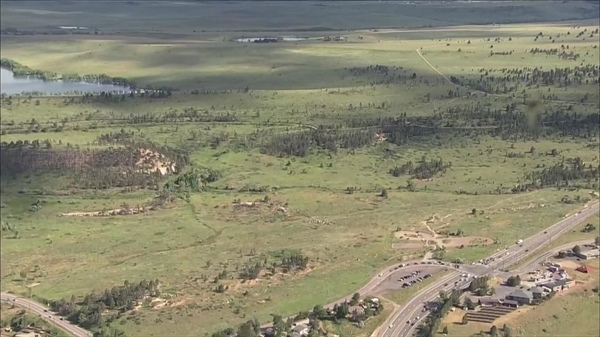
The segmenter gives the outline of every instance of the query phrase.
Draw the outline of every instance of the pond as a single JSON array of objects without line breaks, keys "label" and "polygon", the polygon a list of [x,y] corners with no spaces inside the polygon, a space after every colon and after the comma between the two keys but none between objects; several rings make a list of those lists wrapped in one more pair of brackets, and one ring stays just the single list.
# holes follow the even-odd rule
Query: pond
[{"label": "pond", "polygon": [[121,93],[130,93],[130,87],[107,84],[103,84],[80,82],[66,82],[61,80],[53,81],[44,81],[40,79],[32,77],[15,77],[13,73],[8,69],[0,68],[0,93],[8,95],[15,95],[25,93],[32,93],[50,95],[73,94],[96,93],[104,92]]}]

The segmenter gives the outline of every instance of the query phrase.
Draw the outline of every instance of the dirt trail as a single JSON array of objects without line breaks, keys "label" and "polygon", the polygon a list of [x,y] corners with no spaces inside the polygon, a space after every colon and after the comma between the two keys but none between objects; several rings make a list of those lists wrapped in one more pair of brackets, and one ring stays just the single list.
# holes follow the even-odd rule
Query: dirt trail
[{"label": "dirt trail", "polygon": [[450,84],[454,86],[458,86],[458,85],[450,81],[451,80],[433,66],[421,53],[419,49],[416,49],[416,51],[423,61],[433,70],[442,77]]},{"label": "dirt trail", "polygon": [[[422,54],[419,49],[416,49],[416,51],[420,57],[429,67],[446,80],[449,84],[454,86],[457,87],[461,87],[461,85],[454,83],[445,75],[441,72],[426,59]],[[467,87],[469,91],[478,93],[486,95],[493,97],[509,97],[509,95],[493,94],[478,90]]]},{"label": "dirt trail", "polygon": [[425,221],[421,223],[425,224],[424,225],[429,231],[432,235],[434,237],[436,237],[436,233]]}]

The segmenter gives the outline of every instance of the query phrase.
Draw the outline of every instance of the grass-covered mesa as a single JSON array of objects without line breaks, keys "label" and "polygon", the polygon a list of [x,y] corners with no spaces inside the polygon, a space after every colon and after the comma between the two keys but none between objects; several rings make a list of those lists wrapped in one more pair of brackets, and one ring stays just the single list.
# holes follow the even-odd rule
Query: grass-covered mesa
[{"label": "grass-covered mesa", "polygon": [[[381,4],[357,2],[238,4],[195,3],[3,2],[1,56],[19,69],[47,74],[105,74],[106,78],[126,79],[140,88],[170,88],[163,91],[47,97],[2,95],[0,131],[2,290],[52,302],[53,308],[75,323],[106,335],[122,331],[128,336],[209,336],[229,328],[251,334],[254,319],[262,324],[312,309],[353,293],[382,268],[404,257],[422,255],[435,248],[434,258],[470,262],[555,223],[566,214],[597,198],[599,187],[599,55],[597,5],[592,2],[550,3],[492,3],[428,5]],[[381,314],[362,324],[318,322],[316,331],[365,336],[393,309],[389,304]],[[254,37],[274,39],[248,43],[235,40]],[[339,320],[362,319],[349,314]],[[120,15],[103,15],[102,8]]]}]

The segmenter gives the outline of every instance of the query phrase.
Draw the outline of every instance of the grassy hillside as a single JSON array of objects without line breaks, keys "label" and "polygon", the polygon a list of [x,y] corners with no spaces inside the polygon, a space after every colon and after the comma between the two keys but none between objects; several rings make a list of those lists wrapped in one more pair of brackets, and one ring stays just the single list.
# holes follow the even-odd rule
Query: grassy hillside
[{"label": "grassy hillside", "polygon": [[[381,269],[395,261],[422,256],[428,249],[396,237],[398,231],[462,232],[465,248],[446,247],[444,259],[472,261],[558,221],[567,213],[596,198],[589,193],[598,189],[598,25],[573,24],[515,25],[345,32],[346,42],[307,41],[266,44],[230,42],[239,35],[256,36],[250,31],[274,26],[274,36],[287,36],[291,29],[310,29],[324,21],[317,16],[300,23],[285,15],[254,20],[249,12],[290,5],[282,3],[215,5],[211,3],[133,5],[119,2],[112,16],[101,14],[101,3],[50,3],[45,5],[3,3],[2,28],[43,29],[49,25],[84,25],[101,29],[102,35],[2,35],[2,55],[33,69],[64,74],[102,73],[133,80],[143,86],[170,86],[170,95],[31,97],[27,94],[1,98],[2,289],[25,295],[34,283],[33,295],[41,299],[74,301],[80,307],[86,294],[146,280],[159,280],[160,295],[110,309],[115,318],[104,321],[132,336],[206,335],[255,317],[266,323],[273,314],[289,315],[352,293]],[[393,2],[368,15],[360,13],[367,3],[337,4],[322,4],[330,27],[371,27],[369,15],[378,15],[377,27],[443,25],[458,18],[449,10],[424,12],[422,18]],[[535,16],[519,5],[562,14],[566,20],[585,4],[510,3],[489,6],[518,6],[517,12]],[[491,13],[470,8],[460,24],[489,20]],[[290,267],[285,260],[291,255],[308,259],[303,268]],[[419,22],[399,24],[397,10]],[[294,17],[317,6],[307,3],[295,9]],[[129,20],[136,8],[142,8],[147,15]],[[490,239],[488,246],[469,239],[474,237]],[[159,175],[170,159],[178,164]],[[231,25],[227,15],[246,18]],[[187,18],[199,24],[194,34]],[[158,32],[146,21],[154,18]],[[310,32],[315,38],[330,32]],[[169,32],[168,41],[158,33]],[[259,273],[248,278],[257,265]]]}]

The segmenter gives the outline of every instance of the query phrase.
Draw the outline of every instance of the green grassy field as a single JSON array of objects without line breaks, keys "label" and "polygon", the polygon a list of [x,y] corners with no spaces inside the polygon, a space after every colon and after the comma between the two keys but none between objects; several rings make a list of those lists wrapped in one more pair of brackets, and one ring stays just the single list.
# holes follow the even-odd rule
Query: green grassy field
[{"label": "green grassy field", "polygon": [[[552,133],[535,139],[507,138],[485,134],[442,133],[400,144],[383,141],[355,149],[339,148],[335,154],[312,145],[306,157],[268,155],[262,150],[274,136],[313,127],[337,125],[343,131],[351,119],[397,116],[404,113],[410,118],[430,118],[441,113],[447,121],[471,128],[476,121],[444,113],[451,108],[501,109],[514,102],[517,110],[527,110],[532,98],[540,98],[543,114],[569,109],[582,115],[597,113],[598,83],[561,85],[521,86],[513,93],[484,96],[466,87],[448,83],[445,77],[477,78],[482,67],[497,75],[501,68],[572,68],[583,64],[598,67],[598,40],[587,36],[598,27],[597,23],[516,25],[476,27],[348,31],[346,44],[317,41],[265,44],[232,42],[228,39],[274,26],[273,35],[293,35],[290,31],[311,28],[310,36],[334,35],[328,31],[316,31],[323,21],[319,15],[301,23],[288,19],[289,14],[246,22],[253,13],[267,9],[281,11],[290,3],[222,5],[228,16],[245,17],[233,26],[196,17],[202,7],[202,17],[215,16],[215,4],[148,5],[139,20],[126,20],[137,7],[119,3],[121,16],[89,15],[100,4],[71,4],[66,15],[64,4],[53,3],[42,9],[29,3],[3,3],[2,28],[39,29],[53,25],[83,25],[101,30],[100,35],[2,35],[2,55],[32,68],[61,73],[100,73],[132,79],[141,85],[168,86],[177,89],[169,99],[137,98],[122,101],[94,100],[86,102],[64,97],[15,97],[2,100],[1,142],[48,140],[54,150],[70,146],[100,150],[123,146],[97,143],[99,135],[123,131],[133,133],[132,139],[173,147],[188,152],[190,163],[184,170],[213,169],[222,176],[202,192],[193,192],[162,209],[138,215],[99,217],[59,216],[71,212],[88,212],[119,208],[122,204],[143,205],[155,198],[156,190],[116,188],[85,190],[71,186],[75,176],[68,172],[30,172],[0,176],[2,203],[2,291],[27,294],[27,286],[36,283],[32,294],[42,299],[70,298],[129,282],[159,278],[163,295],[170,303],[159,309],[142,307],[111,323],[131,336],[205,335],[255,317],[266,323],[273,314],[289,315],[352,293],[395,258],[422,254],[424,250],[394,249],[396,229],[426,231],[421,223],[435,214],[447,222],[432,224],[433,230],[462,230],[465,236],[485,236],[499,243],[490,246],[447,250],[445,259],[477,260],[505,243],[528,236],[560,220],[567,213],[583,205],[597,185],[597,177],[572,188],[549,187],[515,195],[506,190],[523,181],[527,173],[577,156],[586,164],[599,165],[596,136],[574,137]],[[400,4],[384,4],[363,16],[358,14],[368,4],[356,3],[340,9],[341,4],[327,3],[322,16],[329,17],[328,28],[369,28],[370,15],[383,16],[378,23],[379,28],[475,24],[481,15],[456,21],[424,14],[403,22],[391,10],[405,10]],[[253,259],[274,258],[282,249],[297,250],[309,258],[309,269],[241,283],[236,274]],[[405,189],[409,175],[394,177],[389,170],[410,161],[417,163],[424,157],[452,162],[452,167],[428,181],[413,179],[415,191]],[[207,118],[235,114],[235,122],[181,120],[134,123],[131,118],[144,115],[159,116],[192,108]],[[558,3],[547,9],[536,3],[514,5],[544,11],[547,21],[573,18],[571,7]],[[582,57],[575,60],[529,53],[529,48],[554,48],[566,43]],[[372,71],[352,75],[349,69],[376,65],[401,68],[393,79]],[[287,204],[284,212],[263,203],[253,208],[234,207],[233,200],[251,202],[268,196],[275,206]],[[219,282],[231,286],[226,293],[217,293],[212,279],[226,269],[228,276]],[[242,192],[247,185],[270,186],[261,193]],[[314,4],[302,4],[296,12],[315,13]],[[202,88],[224,92],[194,95],[189,91]],[[489,55],[492,43],[495,51],[515,50],[511,55]],[[340,334],[362,335],[353,328],[341,326]],[[537,33],[561,38],[533,41]],[[43,207],[33,213],[29,207],[39,198]],[[184,18],[168,11],[185,6]],[[448,97],[449,90],[461,90],[460,97]],[[200,25],[182,29],[191,18]],[[345,192],[350,186],[360,189],[351,194]],[[149,26],[149,19],[156,19],[156,29]],[[388,197],[378,196],[384,188]]]}]

